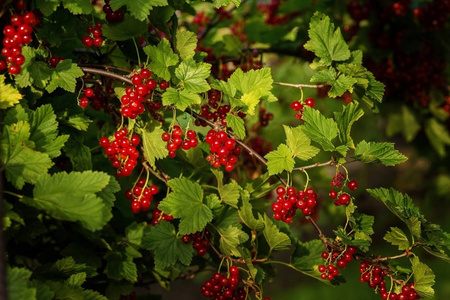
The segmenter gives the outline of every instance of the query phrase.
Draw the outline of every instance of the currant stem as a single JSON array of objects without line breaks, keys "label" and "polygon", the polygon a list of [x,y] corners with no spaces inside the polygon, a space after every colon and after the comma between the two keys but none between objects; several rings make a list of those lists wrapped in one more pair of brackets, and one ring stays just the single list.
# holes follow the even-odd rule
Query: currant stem
[{"label": "currant stem", "polygon": [[301,90],[303,88],[315,88],[315,89],[324,87],[325,86],[327,85],[323,84],[318,84],[314,85],[308,84],[295,84],[291,83],[277,82],[273,82],[273,84],[282,86],[293,87]]}]

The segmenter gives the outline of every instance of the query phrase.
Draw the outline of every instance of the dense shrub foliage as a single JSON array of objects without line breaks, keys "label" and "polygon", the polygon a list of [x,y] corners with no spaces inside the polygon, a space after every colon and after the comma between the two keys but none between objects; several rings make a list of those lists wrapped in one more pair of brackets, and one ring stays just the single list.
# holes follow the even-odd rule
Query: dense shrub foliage
[{"label": "dense shrub foliage", "polygon": [[[274,266],[282,265],[298,272],[333,286],[346,282],[341,270],[349,264],[359,264],[360,279],[382,299],[398,300],[434,297],[435,275],[424,259],[428,254],[449,262],[450,235],[428,219],[408,195],[389,186],[365,188],[364,181],[353,175],[349,165],[378,164],[391,168],[408,160],[392,143],[354,135],[355,128],[368,116],[383,110],[383,98],[407,100],[388,113],[387,134],[402,133],[410,142],[423,130],[434,149],[443,157],[450,138],[446,126],[450,104],[444,67],[446,58],[440,37],[448,31],[449,4],[442,0],[425,3],[406,1],[348,1],[342,14],[328,1],[247,1],[233,0],[190,1],[175,0],[93,1],[18,0],[1,2],[2,49],[0,59],[0,89],[3,246],[7,252],[1,263],[7,273],[8,299],[154,299],[147,288],[156,283],[168,289],[172,281],[202,277],[204,281],[198,285],[198,298],[221,299],[270,299],[265,290],[267,283],[278,276]],[[359,211],[360,199],[377,201],[399,221],[384,232],[377,232],[393,250],[389,255],[379,255],[371,243],[378,214]],[[284,69],[302,77],[290,76],[288,82],[274,80]],[[297,57],[287,67],[278,61],[287,56]],[[416,40],[407,39],[411,29],[418,33]],[[324,97],[335,99],[323,110]]]}]

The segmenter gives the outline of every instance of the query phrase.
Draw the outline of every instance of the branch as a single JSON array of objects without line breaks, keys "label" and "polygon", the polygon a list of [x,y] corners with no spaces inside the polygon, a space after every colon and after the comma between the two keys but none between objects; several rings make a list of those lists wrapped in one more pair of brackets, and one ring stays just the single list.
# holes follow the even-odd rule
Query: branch
[{"label": "branch", "polygon": [[132,80],[124,76],[105,70],[97,69],[98,68],[85,67],[81,67],[82,71],[86,73],[101,75],[107,77],[108,77],[133,85]]},{"label": "branch", "polygon": [[78,64],[81,68],[85,67],[90,68],[100,68],[104,69],[108,71],[111,70],[115,70],[128,74],[132,73],[132,71],[128,69],[123,68],[114,66],[97,64]]},{"label": "branch", "polygon": [[303,88],[320,88],[326,86],[325,84],[319,84],[315,85],[307,84],[295,84],[291,83],[277,82],[273,82],[273,84],[282,86],[293,87],[301,90]]},{"label": "branch", "polygon": [[316,168],[316,167],[329,166],[327,165],[333,166],[335,163],[333,159],[332,159],[328,161],[323,163],[319,163],[319,162],[309,165],[301,167],[294,168],[293,170],[299,171],[303,171],[307,169]]}]

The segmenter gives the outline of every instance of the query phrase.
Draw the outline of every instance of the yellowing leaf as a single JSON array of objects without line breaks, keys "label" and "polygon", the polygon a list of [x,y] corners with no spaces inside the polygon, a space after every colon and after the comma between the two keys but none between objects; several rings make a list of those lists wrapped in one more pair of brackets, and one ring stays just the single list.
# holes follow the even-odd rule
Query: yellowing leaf
[{"label": "yellowing leaf", "polygon": [[5,109],[19,103],[19,100],[23,97],[19,92],[19,91],[12,86],[12,85],[4,83],[5,77],[4,75],[0,75],[0,109]]}]

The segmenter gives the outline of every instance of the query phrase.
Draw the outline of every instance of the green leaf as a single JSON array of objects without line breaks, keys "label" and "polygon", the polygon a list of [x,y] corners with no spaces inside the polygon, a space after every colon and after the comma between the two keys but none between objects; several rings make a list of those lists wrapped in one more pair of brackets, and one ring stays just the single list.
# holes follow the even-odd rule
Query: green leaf
[{"label": "green leaf", "polygon": [[271,220],[267,215],[264,215],[264,226],[263,233],[266,240],[270,248],[270,253],[273,251],[280,251],[285,250],[290,248],[291,244],[290,239],[288,235],[280,231],[278,228]]},{"label": "green leaf", "polygon": [[78,130],[83,131],[87,131],[87,130],[89,126],[93,121],[90,119],[84,114],[75,114],[77,115],[72,115],[67,118],[69,119],[62,121],[64,122],[68,125]]},{"label": "green leaf", "polygon": [[[325,250],[322,241],[318,240],[313,240],[308,242],[304,242],[297,241],[295,245],[295,249],[291,256],[291,265],[298,271],[308,276],[321,280],[320,275],[321,275],[318,269],[318,265],[323,264],[323,260],[321,257],[321,253]],[[330,284],[329,280],[323,280],[321,281],[325,283]]]},{"label": "green leaf", "polygon": [[287,145],[292,152],[294,157],[297,157],[302,160],[308,160],[312,158],[318,154],[319,149],[311,145],[310,146],[311,141],[306,135],[303,131],[301,126],[299,126],[292,128],[288,126],[283,125],[286,136],[286,141]]},{"label": "green leaf", "polygon": [[30,125],[24,121],[18,121],[20,122],[10,125],[4,126],[2,136],[0,142],[0,158],[5,170],[6,178],[10,182],[16,187],[21,189],[26,182],[31,183],[35,183],[40,176],[47,174],[48,170],[53,164],[50,158],[47,154],[36,151],[33,148],[32,142],[29,141],[30,135]]},{"label": "green leaf", "polygon": [[197,94],[191,93],[185,90],[181,90],[181,91],[175,89],[171,87],[170,86],[162,96],[163,105],[175,105],[179,110],[183,111],[187,108],[194,104],[199,104],[201,103],[201,99],[199,95]]},{"label": "green leaf", "polygon": [[5,109],[9,107],[13,106],[18,103],[23,96],[19,93],[19,91],[12,86],[12,85],[4,83],[5,77],[4,75],[0,75],[0,109]]},{"label": "green leaf", "polygon": [[108,298],[107,298],[96,291],[90,290],[85,290],[81,293],[83,293],[84,300],[108,300]]},{"label": "green leaf", "polygon": [[407,160],[407,157],[400,153],[398,150],[394,149],[394,144],[385,142],[367,142],[363,140],[357,145],[355,150],[354,157],[357,160],[366,163],[370,163],[379,162],[387,166],[393,166],[401,163]]},{"label": "green leaf", "polygon": [[421,222],[420,222],[423,218],[418,208],[414,204],[412,200],[408,195],[404,195],[392,188],[390,189],[379,188],[377,189],[369,189],[367,190],[371,196],[383,202],[391,212],[395,214],[399,218],[406,223],[410,231],[415,238],[420,238],[421,234]]},{"label": "green leaf", "polygon": [[110,5],[113,10],[116,10],[123,6],[127,6],[127,9],[133,17],[141,21],[146,20],[152,9],[156,6],[164,6],[168,5],[167,0],[136,0],[132,1],[124,0],[111,0]]},{"label": "green leaf", "polygon": [[336,123],[333,119],[329,118],[325,118],[319,111],[309,107],[310,106],[305,106],[303,113],[303,118],[305,123],[302,128],[303,132],[312,140],[320,144],[322,148],[326,151],[334,151],[335,147],[331,141],[338,135],[338,127]]},{"label": "green leaf", "polygon": [[208,222],[212,221],[212,212],[203,202],[203,191],[198,183],[194,183],[187,179],[183,178],[175,178],[168,181],[168,186],[173,190],[165,199],[161,201],[158,207],[166,213],[176,218],[180,218],[179,233],[182,234],[190,234],[202,230]]},{"label": "green leaf", "polygon": [[90,14],[92,11],[93,6],[92,5],[90,0],[62,0],[63,6],[67,9],[73,14],[75,15],[84,14]]},{"label": "green leaf", "polygon": [[208,91],[210,87],[206,80],[206,79],[210,74],[211,65],[203,62],[199,63],[195,62],[192,57],[182,61],[180,65],[176,68],[175,73],[176,77],[181,80],[180,81],[179,85],[189,92],[200,93]]},{"label": "green leaf", "polygon": [[242,69],[238,68],[233,73],[228,80],[228,83],[232,84],[238,90],[243,94],[251,92],[255,90],[260,89],[263,91],[269,91],[272,87],[273,80],[271,74],[271,68],[264,68],[257,70],[251,70],[245,73],[244,73]]},{"label": "green leaf", "polygon": [[92,231],[99,230],[103,227],[112,216],[110,209],[105,204],[95,193],[102,191],[108,184],[110,180],[110,176],[105,173],[97,172],[88,171],[84,172],[72,172],[68,174],[63,172],[52,175],[42,176],[36,181],[32,199],[23,197],[22,201],[26,204],[45,211],[55,219],[75,222],[78,221],[85,228]]},{"label": "green leaf", "polygon": [[258,219],[256,219],[253,213],[253,208],[250,202],[250,197],[249,192],[245,190],[241,192],[242,205],[239,209],[238,212],[241,219],[244,224],[251,229],[255,231],[261,231],[264,227],[264,223],[262,219],[261,221],[261,217],[260,215]]},{"label": "green leaf", "polygon": [[66,155],[68,156],[75,171],[84,171],[92,169],[92,160],[90,148],[84,145],[82,140],[74,135],[72,135],[66,143],[63,149]]},{"label": "green leaf", "polygon": [[107,261],[106,265],[105,272],[110,279],[119,280],[123,279],[133,283],[137,281],[137,269],[136,265],[133,261],[132,257],[128,255],[124,250],[123,252],[117,251],[110,251],[103,257]]},{"label": "green leaf", "polygon": [[240,98],[241,103],[243,103],[244,107],[242,111],[247,114],[252,115],[254,115],[256,106],[259,104],[262,94],[261,90],[257,89],[245,94]]},{"label": "green leaf", "polygon": [[213,82],[211,84],[211,88],[216,89],[220,91],[226,95],[231,98],[234,98],[236,94],[237,90],[235,86],[228,82],[223,81],[219,80],[213,80]]},{"label": "green leaf", "polygon": [[219,242],[222,253],[228,256],[233,256],[240,257],[241,255],[237,247],[248,240],[249,236],[239,228],[233,226],[229,226],[225,229],[219,226],[218,231],[221,236]]},{"label": "green leaf", "polygon": [[335,119],[337,123],[339,130],[339,138],[342,144],[354,149],[355,147],[353,141],[351,137],[351,128],[354,122],[361,118],[364,114],[363,110],[358,107],[358,103],[353,102],[343,107],[342,112],[335,112]]},{"label": "green leaf", "polygon": [[147,32],[147,26],[146,22],[137,20],[137,19],[132,17],[128,14],[125,14],[123,22],[113,23],[107,23],[103,25],[102,30],[105,37],[111,40],[120,41],[125,41],[134,37],[138,37],[143,34]]},{"label": "green leaf", "polygon": [[227,126],[231,128],[232,129],[234,134],[235,134],[242,140],[244,139],[246,135],[245,128],[244,120],[240,117],[236,115],[232,114],[227,114],[226,118]]},{"label": "green leaf", "polygon": [[13,300],[31,300],[36,299],[36,289],[31,287],[29,279],[32,274],[32,272],[28,270],[23,268],[19,268],[15,267],[16,268],[9,269],[7,273],[8,299]]},{"label": "green leaf", "polygon": [[414,277],[414,288],[418,294],[422,297],[434,297],[434,291],[432,287],[435,283],[435,276],[432,270],[425,264],[419,261],[419,258],[415,255],[411,260]]},{"label": "green leaf", "polygon": [[418,120],[417,118],[412,111],[407,105],[402,105],[402,128],[403,134],[407,142],[411,142],[416,136],[420,129],[420,125]]},{"label": "green leaf", "polygon": [[50,93],[54,91],[59,87],[69,92],[74,92],[76,84],[76,78],[80,77],[84,75],[83,71],[74,63],[73,64],[71,59],[66,59],[59,62],[54,71],[52,75],[49,83],[45,89]]},{"label": "green leaf", "polygon": [[241,0],[213,0],[213,3],[215,8],[219,8],[223,6],[227,6],[232,3],[236,5],[238,8],[239,4],[240,6]]},{"label": "green leaf", "polygon": [[126,227],[125,230],[125,235],[129,243],[133,244],[131,245],[141,246],[143,237],[145,233],[149,231],[150,228],[149,225],[144,222],[140,223],[133,222],[133,223]]},{"label": "green leaf", "polygon": [[81,272],[79,273],[73,274],[64,282],[67,283],[68,285],[75,286],[81,286],[86,280],[86,274],[85,272]]},{"label": "green leaf", "polygon": [[30,129],[31,133],[30,140],[34,141],[35,145],[35,150],[48,154],[52,159],[60,155],[61,151],[60,151],[69,137],[69,135],[58,136],[58,124],[56,120],[56,116],[51,105],[47,104],[41,106],[31,113],[30,118],[31,127]]},{"label": "green leaf", "polygon": [[440,156],[445,156],[446,154],[445,146],[450,145],[450,135],[447,130],[446,127],[435,118],[431,118],[425,122],[424,128],[428,139],[434,148]]},{"label": "green leaf", "polygon": [[178,30],[176,34],[176,49],[181,59],[183,59],[183,60],[187,58],[194,57],[195,53],[195,50],[197,46],[197,42],[198,42],[196,34],[192,32],[188,31],[182,31]]},{"label": "green leaf", "polygon": [[330,18],[321,13],[316,12],[313,17],[310,24],[310,28],[308,32],[310,40],[304,45],[305,48],[315,53],[320,59],[320,64],[328,66],[334,61],[343,61],[350,58],[350,51],[338,27],[336,30],[334,24],[330,23]]},{"label": "green leaf", "polygon": [[228,83],[236,88],[242,95],[247,94],[254,92],[254,96],[256,93],[260,93],[260,97],[269,96],[273,81],[270,68],[264,68],[257,70],[251,70],[245,73],[238,67],[233,73],[228,80]]},{"label": "green leaf", "polygon": [[161,137],[164,131],[161,127],[155,127],[153,128],[145,128],[140,132],[142,140],[143,146],[143,150],[145,158],[149,164],[154,168],[156,160],[165,158],[168,154],[167,145],[164,141],[162,141]]},{"label": "green leaf", "polygon": [[267,160],[267,164],[269,175],[279,174],[285,170],[286,171],[290,172],[294,169],[295,162],[293,158],[293,152],[284,144],[280,144],[277,149],[268,153],[265,157]]},{"label": "green leaf", "polygon": [[357,81],[357,80],[344,74],[338,75],[337,71],[331,67],[328,69],[320,71],[313,76],[310,81],[320,83],[328,83],[331,87],[328,92],[328,96],[332,98],[340,97],[347,91],[353,92],[353,86]]},{"label": "green leaf", "polygon": [[147,46],[143,48],[144,52],[150,57],[151,61],[149,67],[153,73],[167,81],[169,81],[171,77],[169,70],[169,67],[173,66],[177,64],[179,60],[178,56],[174,53],[172,49],[168,40],[166,39],[162,39],[158,46]]},{"label": "green leaf", "polygon": [[404,232],[400,229],[396,227],[390,227],[391,231],[388,231],[384,237],[384,241],[385,240],[395,246],[398,246],[399,251],[400,250],[405,250],[409,248],[410,247],[410,243],[407,237]]},{"label": "green leaf", "polygon": [[57,8],[60,4],[60,0],[36,0],[36,7],[39,7],[39,10],[47,17],[57,10]]},{"label": "green leaf", "polygon": [[235,180],[231,180],[231,182],[221,187],[219,187],[219,192],[221,200],[222,201],[227,204],[235,208],[237,208],[238,201],[240,194],[240,187]]},{"label": "green leaf", "polygon": [[142,245],[145,249],[153,250],[155,254],[155,263],[157,268],[163,269],[173,265],[178,261],[189,267],[193,254],[193,249],[191,245],[182,243],[181,237],[177,236],[174,226],[170,223],[162,220],[162,222],[152,227],[149,232],[144,235]]}]

